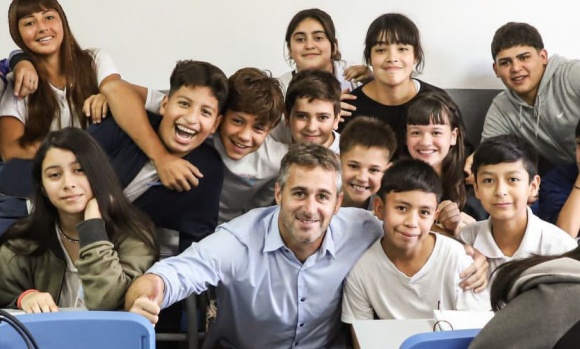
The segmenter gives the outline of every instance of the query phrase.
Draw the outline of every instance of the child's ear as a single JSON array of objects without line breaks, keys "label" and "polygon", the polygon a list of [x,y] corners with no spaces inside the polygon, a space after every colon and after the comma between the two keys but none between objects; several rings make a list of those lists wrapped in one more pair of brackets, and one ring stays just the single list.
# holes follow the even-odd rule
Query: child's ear
[{"label": "child's ear", "polygon": [[216,132],[220,125],[223,119],[223,115],[221,114],[219,114],[216,118],[214,125],[214,126],[211,131],[211,134],[214,134]]},{"label": "child's ear", "polygon": [[334,60],[338,60],[339,45],[338,40],[339,39],[336,39],[334,44],[334,49],[331,55],[331,59]]},{"label": "child's ear", "polygon": [[283,120],[287,127],[290,127],[290,112],[289,114],[286,110],[284,113],[284,120]]},{"label": "child's ear", "polygon": [[339,114],[336,115],[334,121],[333,126],[333,130],[337,130],[338,128],[338,127],[340,120],[341,116],[339,111]]},{"label": "child's ear", "polygon": [[457,143],[458,129],[459,128],[454,128],[451,132],[451,143],[450,141],[451,146],[455,146]]},{"label": "child's ear", "polygon": [[481,199],[478,192],[478,185],[476,181],[474,182],[476,183],[473,183],[474,192],[475,196],[478,200],[482,200]]},{"label": "child's ear", "polygon": [[378,195],[374,197],[373,206],[373,211],[376,217],[380,219],[380,220],[384,220],[384,204],[382,199],[378,196]]},{"label": "child's ear", "polygon": [[539,195],[539,191],[541,179],[539,175],[535,175],[530,181],[530,196],[531,198],[535,198]]},{"label": "child's ear", "polygon": [[497,65],[495,62],[492,65],[493,71],[494,71],[497,78],[500,78]]},{"label": "child's ear", "polygon": [[159,113],[162,117],[165,113],[168,102],[168,98],[169,99],[168,95],[164,95],[162,102],[160,106],[160,107]]}]

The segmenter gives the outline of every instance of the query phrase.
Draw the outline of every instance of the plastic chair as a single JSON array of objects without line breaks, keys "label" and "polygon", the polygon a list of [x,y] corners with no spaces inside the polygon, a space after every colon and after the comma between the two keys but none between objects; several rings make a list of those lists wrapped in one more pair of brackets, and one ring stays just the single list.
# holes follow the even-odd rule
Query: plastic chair
[{"label": "plastic chair", "polygon": [[[155,349],[155,335],[153,327],[149,321],[141,315],[119,311],[60,311],[62,312],[24,315],[17,315],[16,319],[23,323],[37,343],[39,348],[53,348],[66,349],[70,348],[99,349],[105,348],[110,349]],[[0,321],[0,348],[20,349],[27,348],[25,341],[6,321]]]},{"label": "plastic chair", "polygon": [[476,335],[479,333],[480,329],[469,329],[467,330],[459,330],[445,331],[422,333],[413,335],[408,338],[401,344],[400,349],[466,349],[470,344]]}]

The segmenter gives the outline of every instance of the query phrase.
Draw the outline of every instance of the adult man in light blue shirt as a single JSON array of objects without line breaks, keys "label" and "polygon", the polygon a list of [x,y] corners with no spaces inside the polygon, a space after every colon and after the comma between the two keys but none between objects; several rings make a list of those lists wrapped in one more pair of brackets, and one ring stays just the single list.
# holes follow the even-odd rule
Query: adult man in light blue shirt
[{"label": "adult man in light blue shirt", "polygon": [[204,347],[212,347],[219,343],[222,347],[251,348],[276,348],[303,347],[307,348],[344,347],[343,330],[340,320],[340,309],[343,281],[353,265],[367,248],[383,234],[380,222],[367,211],[355,209],[339,209],[342,201],[340,163],[338,157],[326,148],[315,145],[298,145],[289,152],[282,161],[281,174],[276,184],[275,195],[278,206],[254,210],[217,228],[215,233],[184,251],[181,255],[157,263],[128,290],[126,301],[126,308],[144,315],[155,323],[159,310],[193,293],[201,293],[210,285],[216,286],[219,309],[216,321],[204,343]]},{"label": "adult man in light blue shirt", "polygon": [[367,211],[354,208],[340,208],[342,199],[341,184],[341,167],[337,155],[322,146],[310,144],[293,145],[282,161],[280,175],[275,186],[275,196],[278,206],[256,209],[218,227],[215,233],[188,248],[181,255],[158,262],[145,275],[138,278],[127,291],[125,309],[144,315],[153,323],[157,322],[160,309],[186,297],[190,294],[204,292],[210,284],[216,286],[219,311],[216,321],[204,343],[204,348],[212,348],[218,345],[225,348],[345,348],[344,329],[340,320],[342,289],[343,281],[353,265],[371,244],[383,234],[382,223]]}]

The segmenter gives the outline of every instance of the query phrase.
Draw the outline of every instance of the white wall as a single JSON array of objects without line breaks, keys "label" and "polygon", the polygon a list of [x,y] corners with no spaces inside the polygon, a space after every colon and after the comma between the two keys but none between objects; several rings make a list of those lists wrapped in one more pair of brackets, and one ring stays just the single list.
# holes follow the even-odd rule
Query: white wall
[{"label": "white wall", "polygon": [[[284,36],[286,27],[293,14],[304,8],[318,7],[328,12],[334,18],[343,58],[362,64],[363,41],[368,25],[380,14],[388,12],[401,12],[412,18],[421,30],[426,57],[426,64],[422,79],[444,88],[502,88],[501,82],[494,76],[491,65],[490,43],[496,28],[509,21],[523,21],[535,25],[542,34],[549,54],[557,53],[572,58],[580,58],[580,46],[577,39],[580,34],[580,21],[573,1],[559,0],[390,0],[292,0],[288,1],[270,0],[205,0],[60,0],[69,20],[73,32],[83,47],[100,47],[111,53],[125,79],[146,86],[162,89],[168,87],[168,77],[177,59],[206,60],[220,66],[228,76],[245,65],[271,70],[276,76],[290,69],[284,57]],[[8,32],[7,13],[10,0],[0,0],[0,40],[1,56],[5,56],[15,47]]]}]

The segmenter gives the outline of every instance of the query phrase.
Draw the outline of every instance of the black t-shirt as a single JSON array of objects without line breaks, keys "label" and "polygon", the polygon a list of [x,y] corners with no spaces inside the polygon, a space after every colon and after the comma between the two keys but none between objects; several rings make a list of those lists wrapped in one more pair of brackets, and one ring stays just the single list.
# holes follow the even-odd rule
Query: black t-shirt
[{"label": "black t-shirt", "polygon": [[419,93],[406,103],[399,105],[385,105],[378,102],[365,95],[363,91],[363,88],[366,84],[357,88],[350,93],[356,96],[357,100],[349,101],[348,103],[353,105],[357,108],[350,117],[345,118],[345,121],[339,124],[338,130],[339,134],[351,120],[359,116],[367,116],[376,118],[387,123],[398,134],[399,129],[405,125],[404,118],[406,108],[409,103],[421,93],[429,91],[439,91],[446,93],[444,90],[424,82],[416,78],[420,85]]}]

